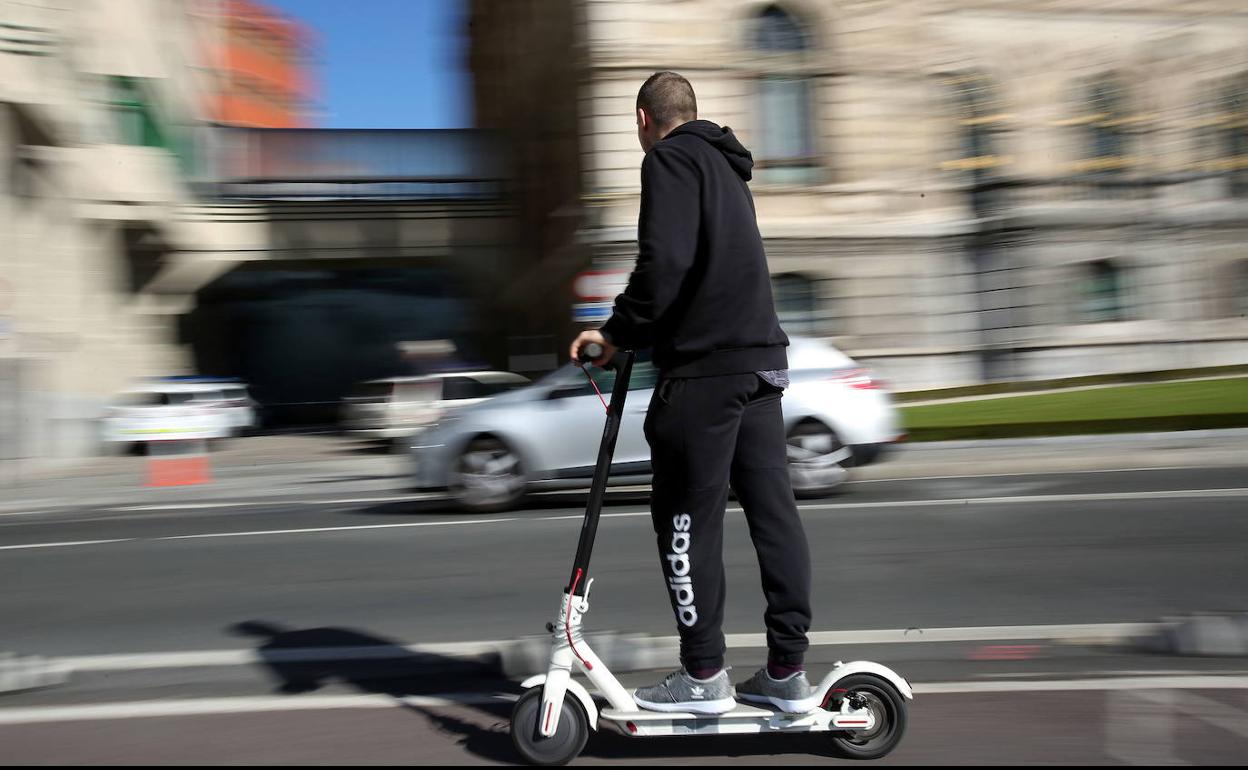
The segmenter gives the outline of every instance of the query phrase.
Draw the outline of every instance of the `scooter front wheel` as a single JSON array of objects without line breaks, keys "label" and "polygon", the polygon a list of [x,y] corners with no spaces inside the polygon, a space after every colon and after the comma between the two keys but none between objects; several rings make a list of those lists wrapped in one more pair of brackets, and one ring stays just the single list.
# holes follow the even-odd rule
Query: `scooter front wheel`
[{"label": "scooter front wheel", "polygon": [[588,720],[583,707],[572,697],[565,697],[558,719],[555,735],[548,738],[540,735],[538,721],[541,716],[543,687],[539,686],[530,689],[518,700],[512,714],[511,723],[511,734],[513,745],[526,763],[541,765],[565,765],[580,754],[587,741],[589,730]]},{"label": "scooter front wheel", "polygon": [[877,723],[870,731],[833,731],[829,733],[836,752],[845,758],[865,760],[879,759],[890,753],[900,742],[906,728],[907,714],[905,699],[892,684],[879,677],[868,674],[855,674],[838,681],[825,700],[822,708],[833,711],[839,711],[844,698],[850,698],[870,709]]}]

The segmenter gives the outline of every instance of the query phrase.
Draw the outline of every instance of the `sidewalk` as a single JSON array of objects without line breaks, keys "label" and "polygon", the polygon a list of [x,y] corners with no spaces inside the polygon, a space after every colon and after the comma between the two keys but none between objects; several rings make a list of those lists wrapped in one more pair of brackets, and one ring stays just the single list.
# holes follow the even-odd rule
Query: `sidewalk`
[{"label": "sidewalk", "polygon": [[901,443],[875,464],[853,470],[850,480],[881,480],[931,476],[987,475],[1025,473],[1061,473],[1179,467],[1209,467],[1248,466],[1248,428],[1224,430],[992,439]]},{"label": "sidewalk", "polygon": [[147,456],[117,456],[46,462],[27,469],[16,483],[9,482],[11,475],[0,474],[7,485],[0,488],[0,513],[77,505],[159,504],[173,502],[198,502],[241,497],[265,497],[295,494],[407,492],[407,456],[379,451],[357,440],[336,435],[300,434],[236,438],[209,454],[212,481],[202,485],[163,487],[146,487]]}]

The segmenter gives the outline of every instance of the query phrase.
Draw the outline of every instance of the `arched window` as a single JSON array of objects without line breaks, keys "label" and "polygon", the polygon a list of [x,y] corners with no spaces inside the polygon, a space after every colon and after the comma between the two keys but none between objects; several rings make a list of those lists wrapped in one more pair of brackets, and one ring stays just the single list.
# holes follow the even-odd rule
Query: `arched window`
[{"label": "arched window", "polygon": [[792,16],[779,7],[773,5],[766,8],[758,17],[755,28],[754,45],[759,50],[772,52],[789,51],[799,51],[807,48],[805,36],[800,26]]},{"label": "arched window", "polygon": [[757,82],[758,94],[757,138],[755,142],[756,178],[764,183],[808,183],[816,180],[818,161],[813,135],[812,80],[803,69],[810,47],[807,35],[797,19],[777,5],[770,5],[753,19],[750,42],[761,63]]}]

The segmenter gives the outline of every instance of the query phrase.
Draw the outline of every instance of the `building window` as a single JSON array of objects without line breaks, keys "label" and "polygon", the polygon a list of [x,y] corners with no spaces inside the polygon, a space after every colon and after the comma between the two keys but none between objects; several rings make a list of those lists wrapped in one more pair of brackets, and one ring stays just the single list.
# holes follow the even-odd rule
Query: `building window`
[{"label": "building window", "polygon": [[1232,289],[1231,310],[1233,316],[1241,318],[1248,318],[1248,260],[1240,260],[1233,268],[1231,284]]},{"label": "building window", "polygon": [[113,141],[127,145],[162,149],[170,153],[177,161],[180,171],[188,176],[196,170],[195,148],[190,132],[184,127],[161,120],[159,113],[149,99],[150,93],[143,79],[120,76],[107,78],[106,102],[113,124],[110,134]]},{"label": "building window", "polygon": [[764,183],[797,184],[810,183],[817,180],[819,162],[813,136],[813,81],[804,71],[810,49],[805,31],[795,18],[778,6],[770,5],[754,18],[750,43],[758,55],[760,64],[757,79],[758,136],[755,145],[755,178]]},{"label": "building window", "polygon": [[1007,160],[998,154],[999,133],[1010,116],[1003,111],[992,83],[985,75],[977,73],[946,76],[943,80],[952,100],[954,116],[958,128],[957,157],[942,163],[944,170],[965,171],[978,176],[989,175]]},{"label": "building window", "polygon": [[962,73],[945,77],[943,82],[950,96],[957,128],[957,157],[940,163],[943,170],[961,173],[971,186],[971,203],[976,216],[982,216],[997,203],[993,196],[998,194],[987,184],[1010,159],[998,153],[1001,142],[1000,134],[1011,116],[1004,112],[997,95],[997,90],[987,76],[980,73]]},{"label": "building window", "polygon": [[137,80],[129,77],[112,77],[110,81],[110,94],[109,103],[116,120],[118,139],[122,144],[151,147],[166,147],[165,142],[152,110]]},{"label": "building window", "polygon": [[781,274],[772,277],[774,301],[780,323],[786,332],[793,334],[815,334],[820,332],[823,319],[819,311],[819,303],[815,282],[799,274]]},{"label": "building window", "polygon": [[1092,157],[1098,162],[1096,171],[1120,172],[1127,164],[1127,139],[1124,129],[1125,114],[1123,93],[1119,83],[1114,78],[1103,78],[1094,82],[1090,89],[1090,104],[1093,114],[1089,129],[1089,142]]},{"label": "building window", "polygon": [[1126,320],[1123,277],[1121,268],[1112,260],[1099,260],[1083,265],[1078,287],[1078,295],[1080,303],[1080,320],[1086,323],[1095,323],[1121,321]]},{"label": "building window", "polygon": [[789,52],[802,51],[808,47],[801,27],[792,16],[779,7],[773,5],[766,8],[757,18],[754,37],[754,46],[759,50],[771,52]]},{"label": "building window", "polygon": [[1082,159],[1074,163],[1073,170],[1097,179],[1108,180],[1121,179],[1132,164],[1130,148],[1133,131],[1143,124],[1143,116],[1130,114],[1127,90],[1121,77],[1112,73],[1091,79],[1082,85],[1077,96],[1081,113],[1058,124],[1073,127],[1077,132],[1076,146],[1080,148]]},{"label": "building window", "polygon": [[1220,143],[1228,177],[1230,194],[1235,197],[1248,197],[1248,73],[1242,73],[1229,81],[1222,96],[1223,108],[1223,120]]},{"label": "building window", "polygon": [[1195,169],[1214,176],[1225,182],[1225,192],[1232,197],[1248,197],[1248,71],[1234,76],[1205,83],[1201,94],[1200,113],[1194,121]]}]

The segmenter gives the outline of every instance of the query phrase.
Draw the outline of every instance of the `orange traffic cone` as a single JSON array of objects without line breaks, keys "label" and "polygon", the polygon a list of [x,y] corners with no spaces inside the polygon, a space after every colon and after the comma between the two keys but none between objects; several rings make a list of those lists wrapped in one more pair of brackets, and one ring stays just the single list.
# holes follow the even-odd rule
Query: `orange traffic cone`
[{"label": "orange traffic cone", "polygon": [[147,486],[156,487],[203,484],[211,482],[211,475],[206,443],[203,439],[190,441],[154,441],[148,443]]}]

